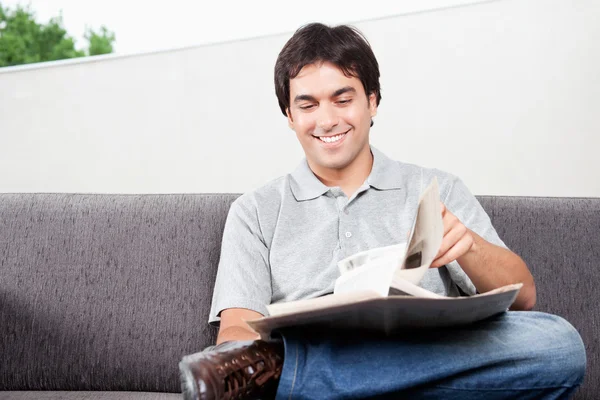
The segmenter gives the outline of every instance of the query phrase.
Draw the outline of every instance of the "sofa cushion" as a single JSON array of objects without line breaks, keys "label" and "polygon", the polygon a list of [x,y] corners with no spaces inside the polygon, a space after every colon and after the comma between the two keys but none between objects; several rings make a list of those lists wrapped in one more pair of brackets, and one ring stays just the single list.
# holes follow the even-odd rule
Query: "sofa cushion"
[{"label": "sofa cushion", "polygon": [[182,394],[166,393],[138,392],[112,392],[90,391],[8,391],[0,392],[0,399],[3,400],[181,400]]},{"label": "sofa cushion", "polygon": [[35,391],[22,391],[0,392],[0,399],[5,400],[181,400],[181,394],[173,393],[132,392],[105,392],[73,391],[69,392],[53,391]]}]

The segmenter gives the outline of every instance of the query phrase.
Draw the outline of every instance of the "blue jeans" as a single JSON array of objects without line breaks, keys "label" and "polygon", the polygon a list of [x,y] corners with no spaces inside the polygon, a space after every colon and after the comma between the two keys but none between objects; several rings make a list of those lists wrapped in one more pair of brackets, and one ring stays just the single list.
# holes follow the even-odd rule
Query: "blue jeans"
[{"label": "blue jeans", "polygon": [[307,331],[289,330],[281,332],[285,345],[285,359],[276,399],[396,399],[400,398],[419,399],[553,399],[569,397],[582,382],[586,363],[585,349],[578,332],[562,318],[538,312],[508,312],[470,326],[447,329],[406,332],[388,337],[381,335],[321,334]]}]

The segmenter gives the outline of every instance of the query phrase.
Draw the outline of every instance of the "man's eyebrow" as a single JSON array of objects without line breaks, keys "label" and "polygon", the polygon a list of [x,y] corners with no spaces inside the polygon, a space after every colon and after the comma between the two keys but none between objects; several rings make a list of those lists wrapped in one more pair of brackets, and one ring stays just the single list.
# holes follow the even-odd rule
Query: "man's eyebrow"
[{"label": "man's eyebrow", "polygon": [[331,97],[337,97],[341,95],[346,93],[350,93],[355,94],[357,90],[350,86],[347,86],[337,90],[333,93]]},{"label": "man's eyebrow", "polygon": [[[346,86],[344,87],[339,89],[332,93],[331,97],[334,98],[346,93],[352,93],[352,94],[356,93],[356,89],[351,86]],[[307,101],[316,102],[316,98],[314,96],[306,94],[301,94],[294,97],[294,103],[297,103],[303,101]]]},{"label": "man's eyebrow", "polygon": [[313,96],[305,94],[303,94],[295,96],[294,101],[294,103],[297,103],[303,101],[311,101],[315,102],[317,100]]}]

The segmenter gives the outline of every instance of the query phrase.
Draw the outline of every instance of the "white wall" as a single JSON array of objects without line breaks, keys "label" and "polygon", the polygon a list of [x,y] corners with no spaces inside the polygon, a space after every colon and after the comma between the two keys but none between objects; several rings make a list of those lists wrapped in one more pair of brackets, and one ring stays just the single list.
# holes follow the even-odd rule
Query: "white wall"
[{"label": "white wall", "polygon": [[[394,158],[444,169],[461,176],[475,194],[600,197],[600,79],[599,25],[600,3],[596,0],[507,0],[357,23],[371,42],[381,65],[383,98],[372,134],[372,143]],[[57,63],[48,67],[0,70],[0,192],[89,192],[134,193],[243,192],[293,169],[303,154],[276,103],[272,75],[275,58],[290,34],[255,39],[130,57],[106,57],[82,63]]]},{"label": "white wall", "polygon": [[77,46],[84,46],[86,26],[97,29],[103,24],[116,33],[115,51],[119,54],[127,54],[168,49],[179,47],[221,42],[282,33],[316,19],[324,23],[337,24],[349,21],[359,21],[410,12],[429,10],[443,7],[486,2],[482,0],[412,0],[390,1],[340,0],[304,0],[300,3],[284,2],[280,0],[237,0],[215,1],[169,0],[167,7],[164,2],[140,0],[1,0],[3,7],[14,8],[17,4],[30,5],[35,12],[37,20],[44,22],[62,13],[65,29],[75,38]]}]

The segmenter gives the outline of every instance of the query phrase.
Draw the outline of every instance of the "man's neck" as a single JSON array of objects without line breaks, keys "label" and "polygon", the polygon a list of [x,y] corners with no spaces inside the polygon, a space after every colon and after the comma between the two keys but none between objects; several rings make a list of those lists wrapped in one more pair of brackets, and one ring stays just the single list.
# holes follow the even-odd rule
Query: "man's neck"
[{"label": "man's neck", "polygon": [[331,169],[312,171],[322,183],[329,187],[340,187],[349,199],[365,181],[371,172],[373,164],[373,156],[369,146],[366,150],[362,151],[352,163],[343,169]]}]

